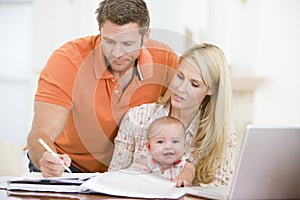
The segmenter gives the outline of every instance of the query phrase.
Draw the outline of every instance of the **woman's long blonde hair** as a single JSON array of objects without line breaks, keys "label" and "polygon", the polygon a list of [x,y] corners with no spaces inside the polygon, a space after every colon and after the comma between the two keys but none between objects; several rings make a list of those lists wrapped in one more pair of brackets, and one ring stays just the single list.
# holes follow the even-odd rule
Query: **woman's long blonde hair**
[{"label": "woman's long blonde hair", "polygon": [[[196,174],[194,180],[194,184],[203,183],[209,183],[215,180],[215,172],[217,167],[221,162],[224,155],[225,148],[225,144],[229,131],[233,131],[231,125],[230,107],[231,105],[231,91],[229,71],[224,53],[221,49],[214,45],[206,43],[195,45],[184,52],[179,61],[180,62],[184,59],[192,59],[197,65],[202,75],[203,80],[207,86],[212,91],[212,95],[207,95],[203,100],[199,108],[201,110],[200,113],[199,125],[197,133],[192,143],[193,150],[193,155],[196,161]],[[164,104],[170,101],[170,91],[167,91],[166,93],[159,102],[159,104]]]}]

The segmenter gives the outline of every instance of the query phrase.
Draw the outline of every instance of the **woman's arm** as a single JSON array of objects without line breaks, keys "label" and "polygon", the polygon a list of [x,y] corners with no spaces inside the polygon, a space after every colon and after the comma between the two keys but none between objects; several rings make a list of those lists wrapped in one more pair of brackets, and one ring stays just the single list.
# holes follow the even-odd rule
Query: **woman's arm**
[{"label": "woman's arm", "polygon": [[230,185],[232,181],[235,169],[235,161],[236,141],[236,133],[230,133],[230,135],[226,144],[224,158],[223,156],[222,161],[220,165],[217,169],[215,174],[216,178],[216,179],[212,184],[217,186],[220,185]]},{"label": "woman's arm", "polygon": [[129,167],[132,162],[134,154],[135,145],[135,141],[134,134],[131,127],[133,124],[130,119],[129,113],[127,112],[123,118],[117,135],[115,139],[114,140],[115,146],[113,155],[108,171],[114,171],[122,169]]},{"label": "woman's arm", "polygon": [[195,174],[195,168],[193,164],[187,161],[184,167],[178,177],[177,176],[175,180],[176,182],[176,186],[178,187],[182,187],[189,186],[192,182],[194,178]]}]

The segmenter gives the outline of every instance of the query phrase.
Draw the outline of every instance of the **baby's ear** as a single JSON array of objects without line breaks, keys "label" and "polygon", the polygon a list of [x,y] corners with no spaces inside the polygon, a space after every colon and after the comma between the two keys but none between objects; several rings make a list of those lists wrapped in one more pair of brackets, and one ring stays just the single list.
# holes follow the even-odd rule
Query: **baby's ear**
[{"label": "baby's ear", "polygon": [[146,141],[146,146],[148,151],[150,152],[151,151],[151,147],[149,141]]}]

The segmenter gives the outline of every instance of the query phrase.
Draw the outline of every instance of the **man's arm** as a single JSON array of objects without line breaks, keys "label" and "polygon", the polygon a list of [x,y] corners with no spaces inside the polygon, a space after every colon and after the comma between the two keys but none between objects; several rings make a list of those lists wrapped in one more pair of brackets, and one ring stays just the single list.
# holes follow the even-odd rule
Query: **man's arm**
[{"label": "man's arm", "polygon": [[31,130],[27,138],[27,143],[29,151],[29,156],[34,165],[40,169],[44,177],[57,176],[61,176],[64,170],[62,164],[63,162],[66,166],[70,166],[71,160],[69,156],[65,155],[60,155],[61,159],[55,157],[51,154],[47,152],[44,148],[38,141],[39,138],[42,138],[55,152],[54,142],[64,128],[65,124],[70,112],[67,108],[60,106],[44,102],[35,101],[34,106],[34,117],[32,125]]}]

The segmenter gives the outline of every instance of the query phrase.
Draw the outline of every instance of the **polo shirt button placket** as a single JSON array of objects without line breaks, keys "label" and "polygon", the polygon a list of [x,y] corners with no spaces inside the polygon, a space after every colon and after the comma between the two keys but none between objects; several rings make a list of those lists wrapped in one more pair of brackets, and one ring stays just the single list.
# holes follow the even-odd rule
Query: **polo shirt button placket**
[{"label": "polo shirt button placket", "polygon": [[[112,81],[114,85],[116,85],[116,81],[117,82],[115,78],[112,78],[111,81]],[[118,89],[114,89],[114,93],[117,94],[119,93],[119,90]]]},{"label": "polo shirt button placket", "polygon": [[113,102],[117,103],[118,105],[122,97],[122,89],[120,85],[118,84],[118,80],[114,79],[111,79],[115,81],[114,82],[115,87],[113,89],[113,94],[112,99],[113,97]]}]

